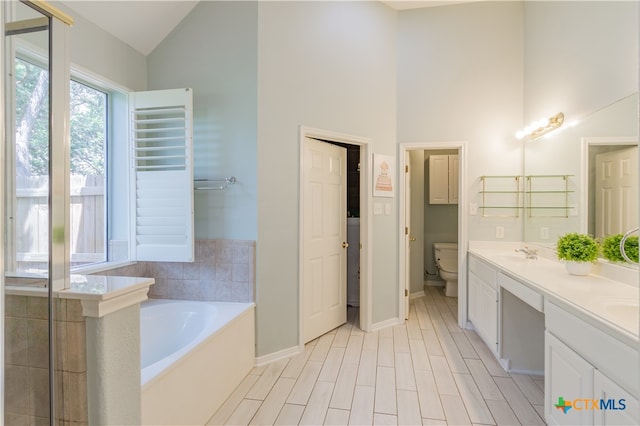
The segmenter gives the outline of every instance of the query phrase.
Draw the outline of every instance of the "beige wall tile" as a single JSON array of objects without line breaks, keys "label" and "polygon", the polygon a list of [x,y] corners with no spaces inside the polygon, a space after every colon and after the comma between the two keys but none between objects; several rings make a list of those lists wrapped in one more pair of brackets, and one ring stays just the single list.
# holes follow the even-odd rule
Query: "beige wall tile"
[{"label": "beige wall tile", "polygon": [[27,311],[27,296],[21,296],[5,295],[5,315],[13,317],[26,317]]},{"label": "beige wall tile", "polygon": [[66,322],[66,333],[67,331],[66,342],[67,362],[65,365],[65,370],[76,373],[82,373],[87,371],[86,354],[86,324],[83,322]]},{"label": "beige wall tile", "polygon": [[27,319],[28,357],[28,363],[30,367],[48,368],[49,364],[49,336],[48,321],[39,319]]},{"label": "beige wall tile", "polygon": [[5,401],[5,413],[20,414],[29,414],[29,392],[28,367],[21,366],[5,365],[5,391],[4,395]]},{"label": "beige wall tile", "polygon": [[82,314],[82,303],[78,300],[67,300],[66,317],[67,321],[78,322],[84,322],[85,318]]},{"label": "beige wall tile", "polygon": [[30,367],[28,371],[29,400],[29,414],[38,417],[47,417],[49,413],[49,374],[47,368],[34,368]]},{"label": "beige wall tile", "polygon": [[87,380],[86,373],[64,373],[63,389],[65,406],[65,417],[67,417],[69,421],[76,422],[88,422],[87,389]]},{"label": "beige wall tile", "polygon": [[48,299],[43,297],[27,297],[27,317],[35,319],[48,319]]},{"label": "beige wall tile", "polygon": [[9,317],[5,319],[5,330],[6,336],[5,351],[6,363],[16,365],[28,365],[28,350],[27,327],[27,318],[19,318]]}]

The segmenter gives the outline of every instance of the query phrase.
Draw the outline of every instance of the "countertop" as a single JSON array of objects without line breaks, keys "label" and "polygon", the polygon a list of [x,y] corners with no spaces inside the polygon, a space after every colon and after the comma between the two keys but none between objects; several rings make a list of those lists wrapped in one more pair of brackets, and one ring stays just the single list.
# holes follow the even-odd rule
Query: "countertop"
[{"label": "countertop", "polygon": [[513,248],[501,248],[470,244],[469,252],[496,267],[531,288],[543,294],[545,297],[564,305],[589,322],[606,331],[613,331],[629,344],[637,346],[639,341],[640,316],[639,303],[639,290],[637,286],[627,284],[598,275],[576,276],[568,274],[562,262],[539,256],[537,260],[527,260],[523,253],[516,253]]},{"label": "countertop", "polygon": [[[154,284],[154,278],[118,276],[86,275],[78,275],[72,274],[70,278],[70,288],[63,290],[56,291],[54,297],[81,300],[83,309],[83,315],[97,318],[139,303],[147,299],[147,294],[150,286]],[[46,279],[33,280],[32,285],[27,285],[19,280],[13,285],[7,285],[6,290],[7,294],[29,296],[36,296],[47,297]]]}]

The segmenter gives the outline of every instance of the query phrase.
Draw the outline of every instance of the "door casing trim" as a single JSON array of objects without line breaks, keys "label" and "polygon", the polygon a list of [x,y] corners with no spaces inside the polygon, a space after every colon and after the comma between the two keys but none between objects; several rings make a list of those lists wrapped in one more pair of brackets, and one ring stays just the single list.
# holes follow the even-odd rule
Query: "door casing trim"
[{"label": "door casing trim", "polygon": [[[468,150],[466,141],[444,141],[442,142],[424,142],[402,143],[398,145],[398,156],[400,163],[399,170],[404,170],[407,165],[405,159],[405,152],[413,150],[457,149],[459,154],[459,174],[458,191],[459,195],[458,212],[458,315],[457,321],[460,327],[465,329],[467,321],[467,294],[466,287],[467,277],[466,256],[468,245],[467,221],[465,214],[468,210],[466,189],[467,175],[466,170],[467,154]],[[399,277],[398,284],[399,304],[398,308],[399,318],[403,318],[404,312],[404,295],[407,279],[404,266],[407,259],[407,255],[404,243],[405,212],[406,207],[404,179],[398,179],[399,187],[399,228],[398,232],[399,264]]]}]

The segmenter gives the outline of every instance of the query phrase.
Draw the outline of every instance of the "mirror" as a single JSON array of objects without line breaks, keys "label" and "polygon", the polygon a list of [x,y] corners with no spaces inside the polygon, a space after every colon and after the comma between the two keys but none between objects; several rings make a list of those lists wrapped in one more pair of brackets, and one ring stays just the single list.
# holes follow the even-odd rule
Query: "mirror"
[{"label": "mirror", "polygon": [[[554,246],[558,236],[568,232],[579,232],[588,233],[599,237],[624,232],[638,225],[638,94],[634,93],[582,118],[577,122],[568,125],[539,139],[525,142],[524,153],[524,175],[532,178],[525,178],[525,194],[528,201],[525,210],[524,238],[526,242]],[[636,173],[629,183],[607,181],[605,176],[599,179],[597,170],[615,174],[614,164],[621,164],[624,169]]]}]

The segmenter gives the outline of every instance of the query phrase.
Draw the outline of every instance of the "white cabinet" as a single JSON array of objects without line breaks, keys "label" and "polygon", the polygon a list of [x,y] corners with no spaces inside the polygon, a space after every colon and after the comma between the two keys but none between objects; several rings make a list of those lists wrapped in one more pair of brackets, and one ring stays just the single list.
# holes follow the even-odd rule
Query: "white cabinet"
[{"label": "white cabinet", "polygon": [[593,410],[578,410],[572,407],[563,409],[557,406],[566,402],[570,404],[576,399],[592,398],[593,392],[593,384],[594,368],[579,355],[547,331],[545,335],[545,415],[547,423],[551,425],[586,425],[593,424]]},{"label": "white cabinet", "polygon": [[468,316],[469,320],[473,325],[476,331],[494,354],[498,355],[498,303],[497,278],[497,270],[485,263],[470,255],[469,262],[468,289]]},{"label": "white cabinet", "polygon": [[597,370],[594,373],[594,397],[599,400],[605,401],[604,406],[599,410],[594,410],[594,425],[636,425],[640,424],[640,406],[639,401],[601,372]]},{"label": "white cabinet", "polygon": [[[545,334],[545,414],[548,424],[613,425],[640,425],[640,410],[638,400],[638,349],[614,338],[608,333],[595,327],[553,303],[545,301],[545,321],[547,330]],[[573,403],[573,407],[567,410],[567,414],[555,407],[560,397]]]},{"label": "white cabinet", "polygon": [[459,159],[458,155],[429,155],[429,204],[458,204],[458,185]]}]

